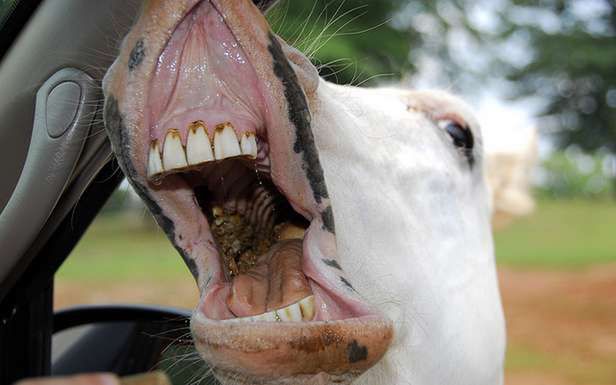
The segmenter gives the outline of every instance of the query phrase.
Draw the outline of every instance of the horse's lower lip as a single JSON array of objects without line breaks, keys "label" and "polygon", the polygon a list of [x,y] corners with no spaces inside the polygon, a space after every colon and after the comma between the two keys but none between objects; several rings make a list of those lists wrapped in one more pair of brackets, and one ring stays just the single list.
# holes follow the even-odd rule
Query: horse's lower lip
[{"label": "horse's lower lip", "polygon": [[255,323],[239,325],[205,319],[200,312],[196,312],[192,319],[191,326],[198,348],[206,359],[217,363],[216,373],[222,377],[241,378],[248,376],[253,380],[265,381],[275,378],[312,375],[324,373],[333,378],[355,377],[375,364],[385,353],[393,337],[393,330],[391,322],[378,316],[369,316],[333,322],[314,322],[271,324]]}]

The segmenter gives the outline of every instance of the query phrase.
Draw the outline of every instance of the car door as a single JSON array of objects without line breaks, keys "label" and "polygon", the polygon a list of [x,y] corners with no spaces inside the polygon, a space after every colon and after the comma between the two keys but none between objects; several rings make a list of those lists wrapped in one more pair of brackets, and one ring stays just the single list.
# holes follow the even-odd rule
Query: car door
[{"label": "car door", "polygon": [[5,384],[26,376],[44,375],[49,372],[53,274],[77,241],[100,207],[122,179],[121,173],[114,167],[100,112],[103,104],[99,81],[113,59],[120,39],[128,30],[141,2],[136,0],[85,1],[81,0],[11,0],[0,4],[0,100],[0,176],[0,297],[0,383]]}]

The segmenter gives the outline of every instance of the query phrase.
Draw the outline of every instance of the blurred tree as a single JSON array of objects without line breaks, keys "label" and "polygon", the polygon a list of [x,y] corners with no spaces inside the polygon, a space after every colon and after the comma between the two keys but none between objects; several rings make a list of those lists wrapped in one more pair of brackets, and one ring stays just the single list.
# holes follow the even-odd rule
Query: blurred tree
[{"label": "blurred tree", "polygon": [[543,180],[538,190],[541,195],[550,198],[568,198],[581,197],[594,199],[608,197],[614,194],[614,187],[605,176],[605,167],[609,159],[605,153],[598,152],[591,154],[584,153],[577,145],[571,145],[564,151],[555,151],[543,163]]},{"label": "blurred tree", "polygon": [[304,52],[318,68],[322,76],[331,81],[342,84],[356,84],[365,82],[380,76],[384,76],[399,79],[402,73],[413,70],[412,64],[408,59],[409,50],[413,43],[404,31],[395,28],[389,21],[406,1],[400,0],[378,0],[370,2],[359,0],[333,1],[317,0],[284,0],[268,16],[274,30],[289,43]]},{"label": "blurred tree", "polygon": [[[510,33],[525,34],[532,56],[524,66],[510,68],[509,77],[516,85],[512,95],[517,98],[538,95],[544,102],[541,114],[548,118],[543,120],[544,131],[552,134],[558,147],[565,149],[575,145],[586,151],[603,151],[616,156],[616,2],[612,0],[544,0],[540,1],[512,0],[504,16],[508,23],[507,31],[500,36],[505,37]],[[616,176],[612,171],[613,191],[616,198]]]},{"label": "blurred tree", "polygon": [[[533,59],[526,65],[512,71],[510,76],[518,85],[517,96],[538,95],[545,97],[546,103],[543,113],[554,118],[552,122],[558,143],[563,149],[574,143],[586,150],[608,149],[612,154],[616,154],[616,2],[604,0],[551,0],[537,1],[515,0],[510,9],[511,14],[521,9],[538,17],[533,23],[511,23],[511,30],[527,31],[533,51]],[[556,23],[548,21],[552,18]]]},{"label": "blurred tree", "polygon": [[471,20],[480,8],[494,8],[494,0],[370,0],[283,0],[268,16],[274,30],[288,42],[308,55],[327,79],[341,84],[374,83],[390,80],[394,81],[420,73],[431,72],[436,75],[431,85],[451,87],[461,90],[477,90],[497,66],[494,60],[495,54],[489,43],[501,38],[494,30],[484,34]]}]

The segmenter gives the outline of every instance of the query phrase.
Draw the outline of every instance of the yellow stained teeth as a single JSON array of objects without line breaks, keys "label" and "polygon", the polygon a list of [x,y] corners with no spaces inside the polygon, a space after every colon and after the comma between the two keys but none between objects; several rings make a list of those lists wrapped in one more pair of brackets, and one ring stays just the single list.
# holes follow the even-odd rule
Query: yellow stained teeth
[{"label": "yellow stained teeth", "polygon": [[241,150],[243,155],[247,155],[256,160],[258,150],[257,149],[257,145],[255,135],[252,133],[245,133],[242,137],[240,144]]},{"label": "yellow stained teeth", "polygon": [[164,170],[160,153],[160,147],[159,149],[158,139],[151,142],[148,159],[148,177],[152,177],[157,175],[163,172]]},{"label": "yellow stained teeth", "polygon": [[162,163],[165,171],[184,168],[188,166],[185,153],[184,148],[181,142],[181,137],[179,131],[176,129],[172,129],[166,134],[163,150],[163,156]]},{"label": "yellow stained teeth", "polygon": [[305,229],[291,223],[286,223],[279,225],[275,228],[275,232],[277,239],[281,241],[284,240],[299,239],[303,239],[305,234]]},{"label": "yellow stained teeth", "polygon": [[238,139],[230,123],[225,123],[216,127],[214,139],[214,152],[216,160],[220,160],[228,158],[242,155]]},{"label": "yellow stained teeth", "polygon": [[251,132],[244,133],[239,140],[232,125],[228,122],[216,126],[213,143],[210,139],[207,128],[203,120],[198,120],[189,124],[187,128],[186,147],[182,143],[182,138],[179,130],[174,128],[169,129],[163,141],[155,140],[151,142],[148,155],[147,174],[149,178],[154,178],[161,174],[169,171],[185,169],[189,167],[201,165],[208,162],[241,156],[252,159],[257,159],[258,149],[255,133]]},{"label": "yellow stained teeth", "polygon": [[196,165],[214,160],[214,156],[211,145],[205,125],[202,121],[197,121],[189,125],[187,138],[186,153],[187,161],[189,165]]},{"label": "yellow stained teeth", "polygon": [[315,303],[314,296],[312,295],[305,298],[300,301],[283,308],[258,315],[249,317],[236,318],[228,321],[237,322],[289,322],[312,321],[315,314]]},{"label": "yellow stained teeth", "polygon": [[296,303],[277,311],[277,315],[278,314],[281,321],[302,321],[302,314],[300,309],[299,304]]},{"label": "yellow stained teeth", "polygon": [[[255,320],[269,322],[278,322],[279,320],[277,316],[275,311],[273,311],[271,312],[265,313],[259,316],[255,317],[251,317],[250,316],[251,320]],[[251,319],[253,318],[259,318],[257,319]]]},{"label": "yellow stained teeth", "polygon": [[302,314],[302,318],[305,320],[311,320],[314,318],[315,312],[315,300],[314,296],[310,296],[301,300],[298,304]]}]

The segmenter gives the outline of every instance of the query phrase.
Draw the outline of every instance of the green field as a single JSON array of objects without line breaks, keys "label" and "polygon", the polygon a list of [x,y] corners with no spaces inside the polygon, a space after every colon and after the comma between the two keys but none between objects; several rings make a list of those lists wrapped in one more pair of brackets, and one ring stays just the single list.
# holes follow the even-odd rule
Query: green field
[{"label": "green field", "polygon": [[57,276],[60,280],[99,281],[161,280],[166,281],[173,281],[184,278],[191,279],[188,270],[179,255],[159,228],[152,225],[143,226],[143,222],[136,223],[135,218],[128,218],[124,215],[108,215],[98,217],[89,229],[66,262],[61,267]]},{"label": "green field", "polygon": [[538,202],[536,211],[530,216],[520,219],[504,230],[495,234],[495,244],[498,264],[520,268],[563,269],[579,268],[607,262],[616,262],[616,201],[563,200],[559,201],[543,200]]}]

